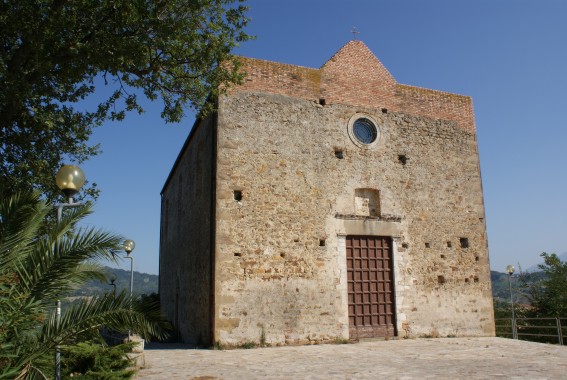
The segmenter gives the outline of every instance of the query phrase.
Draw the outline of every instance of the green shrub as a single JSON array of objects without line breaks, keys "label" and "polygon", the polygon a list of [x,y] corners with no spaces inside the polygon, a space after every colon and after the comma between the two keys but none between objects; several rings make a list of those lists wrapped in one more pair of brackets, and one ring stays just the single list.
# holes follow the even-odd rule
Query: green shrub
[{"label": "green shrub", "polygon": [[132,351],[133,343],[127,343],[109,347],[104,344],[90,341],[88,342],[82,342],[72,346],[66,346],[62,348],[62,372],[63,378],[77,377],[78,376],[84,379],[100,380],[131,379],[136,372],[130,368],[132,363],[126,355]]}]

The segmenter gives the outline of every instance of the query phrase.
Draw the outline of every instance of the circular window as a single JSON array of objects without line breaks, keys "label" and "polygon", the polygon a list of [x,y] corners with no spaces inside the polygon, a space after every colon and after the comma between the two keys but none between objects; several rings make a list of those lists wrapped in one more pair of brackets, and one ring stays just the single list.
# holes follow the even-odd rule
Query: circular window
[{"label": "circular window", "polygon": [[352,142],[357,146],[364,149],[371,149],[377,145],[381,137],[381,132],[375,119],[369,115],[361,113],[357,113],[351,117],[348,124],[348,134]]},{"label": "circular window", "polygon": [[360,143],[365,144],[369,144],[373,143],[376,139],[378,133],[377,128],[371,121],[366,118],[360,118],[355,121],[353,127],[353,132],[355,137]]}]

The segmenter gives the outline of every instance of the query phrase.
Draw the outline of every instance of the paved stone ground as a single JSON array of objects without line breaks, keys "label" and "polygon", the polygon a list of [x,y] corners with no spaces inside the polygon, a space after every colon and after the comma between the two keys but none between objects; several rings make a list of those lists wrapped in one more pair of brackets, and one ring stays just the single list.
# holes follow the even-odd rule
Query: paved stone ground
[{"label": "paved stone ground", "polygon": [[195,380],[232,379],[521,379],[567,379],[567,346],[558,346],[500,338],[440,338],[427,339],[378,341],[339,345],[320,345],[228,350],[223,351],[180,348],[180,346],[151,345],[145,350],[146,368],[139,372],[138,379],[191,379]]}]

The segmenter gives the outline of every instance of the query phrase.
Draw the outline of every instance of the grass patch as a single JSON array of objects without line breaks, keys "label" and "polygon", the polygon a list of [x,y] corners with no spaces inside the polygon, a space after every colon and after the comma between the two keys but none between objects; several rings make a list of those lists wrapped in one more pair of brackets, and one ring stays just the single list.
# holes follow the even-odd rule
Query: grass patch
[{"label": "grass patch", "polygon": [[256,347],[258,345],[254,342],[248,341],[250,342],[246,342],[238,346],[238,348],[247,349],[251,349]]},{"label": "grass patch", "polygon": [[336,337],[334,341],[335,344],[348,344],[350,343],[349,339],[347,339],[340,337]]},{"label": "grass patch", "polygon": [[263,347],[267,346],[266,345],[266,336],[265,331],[263,326],[262,325],[260,340],[260,345]]}]

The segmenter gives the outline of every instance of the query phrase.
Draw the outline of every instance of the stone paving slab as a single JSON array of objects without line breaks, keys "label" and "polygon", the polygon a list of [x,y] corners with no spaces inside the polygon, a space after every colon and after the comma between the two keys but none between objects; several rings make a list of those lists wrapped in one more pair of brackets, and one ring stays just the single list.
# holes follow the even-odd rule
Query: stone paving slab
[{"label": "stone paving slab", "polygon": [[353,344],[298,346],[227,350],[209,350],[181,348],[181,346],[155,345],[145,349],[146,367],[139,372],[138,379],[191,379],[195,380],[266,379],[534,379],[567,379],[567,347],[499,338],[437,338],[364,342]]}]

